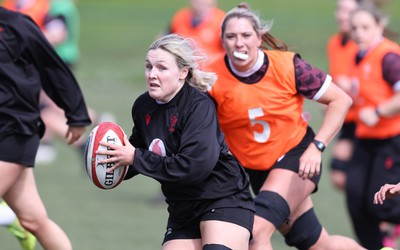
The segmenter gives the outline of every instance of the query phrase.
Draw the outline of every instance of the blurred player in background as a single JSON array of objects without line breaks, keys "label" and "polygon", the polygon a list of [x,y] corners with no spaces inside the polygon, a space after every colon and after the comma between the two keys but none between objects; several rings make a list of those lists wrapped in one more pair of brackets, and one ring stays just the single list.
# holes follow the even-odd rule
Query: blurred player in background
[{"label": "blurred player in background", "polygon": [[[355,10],[361,0],[337,0],[336,4],[335,17],[339,30],[339,32],[335,34],[329,39],[327,47],[327,53],[329,65],[329,72],[332,77],[334,82],[351,96],[355,95],[356,86],[353,86],[354,82],[352,78],[352,71],[358,49],[356,44],[351,38],[351,34],[350,18],[351,12]],[[333,146],[332,151],[330,170],[330,176],[332,184],[340,191],[345,191],[346,175],[346,171],[351,165],[351,160],[353,153],[353,149],[356,138],[355,135],[355,121],[357,117],[357,111],[354,104],[348,112],[344,123]],[[385,235],[383,242],[384,246],[397,248],[397,241],[400,231],[400,226],[392,227],[389,223],[381,222],[381,228]]]},{"label": "blurred player in background", "polygon": [[[330,235],[320,223],[314,210],[311,194],[316,192],[321,173],[322,153],[325,147],[340,129],[352,99],[342,90],[331,82],[331,77],[303,60],[295,53],[287,51],[287,45],[270,34],[271,22],[263,22],[249,7],[245,2],[227,13],[222,25],[222,41],[227,55],[218,59],[210,66],[210,70],[217,74],[218,79],[209,92],[216,102],[218,117],[229,148],[246,169],[249,174],[252,188],[255,194],[256,213],[252,239],[250,245],[250,250],[272,250],[271,237],[278,229],[285,239],[287,245],[301,249],[364,249],[352,239],[336,235]],[[304,97],[327,105],[322,127],[315,133],[302,116]]]},{"label": "blurred player in background", "polygon": [[80,26],[80,20],[78,11],[74,0],[50,0],[50,8],[45,18],[43,31],[48,40],[55,48],[55,49],[60,56],[71,69],[75,68],[80,56],[79,46]]},{"label": "blurred player in background", "polygon": [[[76,69],[80,54],[79,47],[80,25],[79,14],[74,0],[5,0],[2,5],[6,8],[23,13],[30,16],[38,25],[48,40],[54,47],[59,55],[70,68],[72,70]],[[47,127],[46,132],[41,141],[36,159],[36,163],[50,163],[56,158],[57,152],[53,145],[53,141],[55,137],[64,138],[68,129],[63,110],[59,107],[42,91],[41,94],[41,115],[43,120]],[[104,114],[99,118],[96,111],[89,107],[89,112],[92,122],[97,123],[105,119],[110,120],[115,120],[111,114]],[[72,145],[77,149],[79,154],[83,156],[83,150],[85,141],[83,137]]]},{"label": "blurred player in background", "polygon": [[66,135],[68,145],[72,144],[80,138],[85,131],[85,127],[91,123],[80,87],[71,71],[59,56],[32,19],[18,12],[10,11],[4,8],[0,8],[0,60],[1,76],[0,91],[2,95],[0,109],[0,149],[0,195],[16,214],[22,226],[34,235],[45,250],[68,250],[72,249],[71,243],[64,231],[48,217],[46,209],[37,190],[33,169],[35,162],[35,158],[41,137],[44,133],[45,127],[40,117],[39,100],[40,91],[44,89],[54,102],[64,109],[69,128]]},{"label": "blurred player in background", "polygon": [[195,49],[189,40],[175,34],[171,34],[162,37],[152,43],[147,52],[145,63],[145,75],[148,91],[137,98],[132,108],[132,117],[134,125],[130,139],[125,136],[125,146],[102,143],[112,150],[97,152],[111,156],[101,163],[115,163],[110,171],[120,166],[130,166],[126,179],[138,174],[146,175],[160,182],[168,207],[169,215],[167,229],[162,247],[163,250],[227,250],[231,249],[244,250],[248,249],[254,216],[254,204],[250,192],[249,181],[244,169],[229,152],[220,129],[214,105],[205,92],[215,80],[215,74],[199,70],[198,62],[204,59],[204,55]]},{"label": "blurred player in background", "polygon": [[[79,14],[74,0],[50,0],[50,7],[44,19],[43,30],[44,34],[48,40],[54,47],[58,54],[70,68],[71,70],[75,69],[79,60],[80,53],[79,48],[80,24]],[[43,91],[41,94],[41,104],[42,108],[41,113],[43,120],[46,125],[47,129],[38,151],[37,162],[42,163],[51,162],[56,156],[56,152],[52,143],[55,136],[63,138],[67,130],[66,122],[64,117],[63,110],[53,103]],[[78,149],[79,155],[83,155],[85,141],[83,137],[73,145]],[[97,123],[98,119],[98,115],[96,111],[89,107],[89,114],[93,122]]]},{"label": "blurred player in background", "polygon": [[[1,202],[0,217],[2,221],[3,221],[9,232],[15,236],[19,241],[23,249],[35,249],[36,242],[36,238],[30,233],[20,226],[18,219],[15,214],[8,206],[4,201]],[[27,12],[31,13],[30,17],[38,24],[42,24],[41,29],[43,28],[44,20],[45,16],[49,9],[49,0],[18,0],[20,1],[12,0],[2,0],[2,6],[8,9],[16,11],[18,9],[22,12]],[[9,218],[16,218],[12,220]],[[50,158],[52,152],[50,152]]]},{"label": "blurred player in background", "polygon": [[[327,46],[327,52],[329,68],[329,73],[332,77],[334,82],[349,94],[352,90],[351,85],[351,69],[354,64],[354,59],[357,52],[357,46],[350,36],[351,29],[349,20],[351,12],[357,8],[358,2],[357,0],[337,0],[336,3],[335,17],[339,30],[337,33],[330,37]],[[330,170],[330,175],[333,185],[339,190],[344,190],[346,178],[346,171],[351,160],[353,150],[353,146],[355,138],[355,128],[356,110],[352,106],[349,110],[343,125],[333,146],[332,151]]]},{"label": "blurred player in background", "polygon": [[400,67],[400,49],[398,45],[383,36],[388,19],[371,3],[363,3],[351,15],[352,36],[358,47],[358,52],[354,59],[355,64],[351,71],[354,79],[352,83],[354,104],[357,111],[356,127],[355,134],[357,138],[351,168],[348,168],[346,186],[347,204],[354,230],[361,243],[369,249],[378,249],[383,246],[384,234],[380,228],[380,222],[385,221],[398,224],[400,220],[400,198],[393,199],[380,206],[373,206],[372,202],[376,191],[385,183],[396,183],[400,181]]},{"label": "blurred player in background", "polygon": [[206,51],[208,58],[206,64],[214,60],[215,58],[224,53],[224,51],[221,43],[220,28],[225,12],[217,7],[217,0],[189,0],[189,6],[183,8],[176,12],[171,21],[169,29],[169,33],[175,33],[185,37],[194,39],[198,47]]}]

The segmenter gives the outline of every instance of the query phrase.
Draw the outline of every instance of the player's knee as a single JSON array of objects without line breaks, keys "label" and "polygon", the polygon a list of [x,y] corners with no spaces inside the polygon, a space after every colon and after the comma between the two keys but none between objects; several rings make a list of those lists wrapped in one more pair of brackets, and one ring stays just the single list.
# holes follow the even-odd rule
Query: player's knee
[{"label": "player's knee", "polygon": [[262,191],[256,196],[255,201],[256,211],[256,215],[261,217],[267,220],[273,224],[277,229],[286,221],[287,221],[290,215],[290,209],[288,204],[285,199],[276,192],[268,191]]},{"label": "player's knee", "polygon": [[40,222],[32,221],[23,219],[19,219],[19,222],[22,227],[26,230],[30,232],[35,234],[39,230],[41,226]]},{"label": "player's knee", "polygon": [[26,229],[28,231],[34,234],[35,234],[40,231],[47,227],[49,222],[51,222],[47,215],[46,210],[42,210],[37,212],[33,215],[23,215],[19,217],[19,221],[22,227]]},{"label": "player's knee", "polygon": [[320,236],[322,231],[322,227],[312,207],[311,209],[306,212],[297,219],[292,226],[289,232],[285,236],[284,234],[286,244],[290,246],[295,247],[298,249],[303,250],[311,248],[318,240]]},{"label": "player's knee", "polygon": [[203,246],[203,250],[232,250],[232,249],[224,245],[220,244],[207,244]]}]

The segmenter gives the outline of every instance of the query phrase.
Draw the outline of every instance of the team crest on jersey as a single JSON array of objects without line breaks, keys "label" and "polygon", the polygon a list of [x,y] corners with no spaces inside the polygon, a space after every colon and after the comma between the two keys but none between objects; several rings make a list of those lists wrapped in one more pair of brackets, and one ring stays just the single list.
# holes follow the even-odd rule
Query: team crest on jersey
[{"label": "team crest on jersey", "polygon": [[175,127],[178,120],[177,116],[176,115],[172,115],[174,116],[171,116],[169,123],[169,130],[170,132],[174,132],[175,131]]},{"label": "team crest on jersey", "polygon": [[166,151],[165,146],[162,140],[158,138],[154,138],[149,147],[149,150],[161,156],[166,156]]},{"label": "team crest on jersey", "polygon": [[150,121],[151,117],[148,113],[147,115],[146,113],[145,118],[146,125],[148,125]]}]

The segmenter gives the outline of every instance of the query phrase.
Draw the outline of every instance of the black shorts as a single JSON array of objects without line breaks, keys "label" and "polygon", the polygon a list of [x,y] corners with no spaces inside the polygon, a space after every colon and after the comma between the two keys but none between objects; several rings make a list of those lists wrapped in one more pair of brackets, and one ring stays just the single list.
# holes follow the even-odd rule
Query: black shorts
[{"label": "black shorts", "polygon": [[[200,225],[200,221],[215,220],[233,223],[246,228],[251,234],[253,226],[255,209],[253,200],[251,196],[246,197],[251,194],[244,194],[240,193],[223,199],[212,201],[185,201],[177,203],[180,211],[175,211],[176,217],[171,213],[168,219],[167,230],[163,242],[178,239],[201,239]],[[170,207],[167,209],[171,212]],[[185,215],[181,216],[184,211]]]},{"label": "black shorts", "polygon": [[355,134],[356,126],[355,122],[348,122],[344,123],[340,131],[339,132],[338,137],[339,141],[341,139],[345,139],[349,140],[354,141],[356,138]]},{"label": "black shorts", "polygon": [[252,232],[254,217],[254,211],[248,210],[249,209],[234,207],[236,208],[218,208],[212,209],[206,212],[199,218],[195,221],[188,225],[184,228],[180,229],[173,229],[172,227],[168,227],[164,237],[163,244],[168,241],[172,240],[181,239],[201,239],[200,224],[201,221],[214,220],[228,222],[236,224],[245,228],[251,233]]},{"label": "black shorts", "polygon": [[13,134],[9,134],[1,138],[0,143],[0,161],[10,162],[19,164],[24,165],[30,167],[34,167],[35,159],[39,144],[40,140],[39,135],[27,135]]},{"label": "black shorts", "polygon": [[[249,175],[252,188],[254,193],[257,194],[263,185],[267,177],[272,169],[276,169],[278,168],[283,169],[287,169],[297,173],[299,172],[299,160],[304,151],[305,151],[313,140],[315,135],[311,127],[308,127],[305,135],[301,142],[296,146],[286,153],[284,157],[279,161],[275,162],[271,169],[267,170],[258,170],[246,169]],[[316,187],[313,192],[316,192],[318,188],[318,184],[322,173],[322,162],[321,165],[321,170],[320,174],[312,177],[311,180],[315,183]]]}]

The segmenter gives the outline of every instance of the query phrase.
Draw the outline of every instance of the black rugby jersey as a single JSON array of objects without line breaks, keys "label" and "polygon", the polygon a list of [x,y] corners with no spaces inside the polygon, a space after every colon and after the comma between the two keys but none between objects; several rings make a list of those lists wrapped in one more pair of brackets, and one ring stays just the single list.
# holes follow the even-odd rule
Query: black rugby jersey
[{"label": "black rugby jersey", "polygon": [[83,96],[76,80],[72,73],[47,40],[32,19],[20,13],[11,11],[0,7],[0,135],[14,133],[28,135],[32,135],[39,132],[42,134],[44,128],[42,120],[40,119],[39,96],[42,87],[48,96],[60,107],[65,111],[68,126],[85,126],[91,123],[84,100]]},{"label": "black rugby jersey", "polygon": [[206,94],[185,83],[183,87],[171,101],[165,104],[159,104],[146,92],[139,97],[135,102],[132,109],[132,116],[134,124],[130,141],[136,148],[134,162],[129,171],[127,179],[138,173],[151,177],[161,183],[163,192],[169,202],[173,201],[186,200],[217,199],[241,192],[249,187],[249,182],[243,168],[229,152],[224,140],[224,136],[220,130],[214,104]]}]

